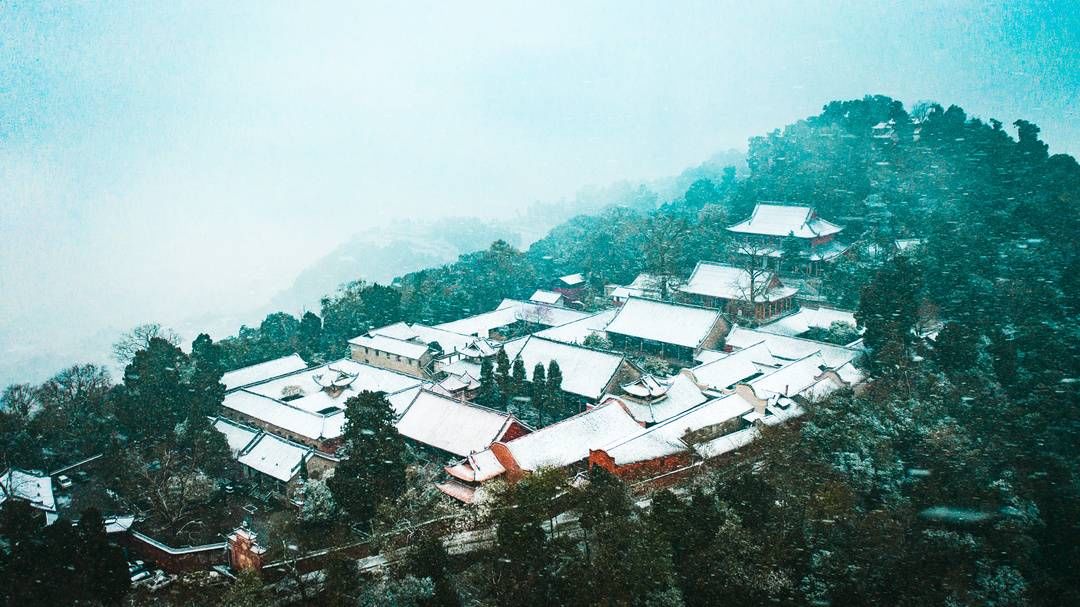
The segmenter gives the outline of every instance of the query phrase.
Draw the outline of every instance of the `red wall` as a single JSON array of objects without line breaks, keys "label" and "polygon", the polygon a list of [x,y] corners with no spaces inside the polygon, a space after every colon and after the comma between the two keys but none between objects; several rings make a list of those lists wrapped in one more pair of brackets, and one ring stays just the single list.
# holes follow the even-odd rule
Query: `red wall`
[{"label": "red wall", "polygon": [[624,480],[632,481],[654,477],[691,464],[693,460],[691,452],[684,452],[649,460],[618,466],[609,455],[602,450],[590,451],[589,460],[589,466],[600,466]]},{"label": "red wall", "polygon": [[516,421],[513,421],[502,436],[498,440],[501,442],[506,442],[520,437],[530,433],[530,431],[524,426]]}]

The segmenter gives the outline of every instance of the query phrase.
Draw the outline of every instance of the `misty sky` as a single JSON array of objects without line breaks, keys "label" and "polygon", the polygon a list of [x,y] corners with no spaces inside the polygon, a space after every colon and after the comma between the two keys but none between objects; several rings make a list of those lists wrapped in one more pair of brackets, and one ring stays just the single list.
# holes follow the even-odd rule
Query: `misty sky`
[{"label": "misty sky", "polygon": [[829,100],[882,92],[911,104],[923,98],[958,104],[977,116],[1039,123],[1052,152],[1080,153],[1080,11],[1074,1],[1010,7],[955,1],[914,8],[924,3],[778,3],[749,9],[715,3],[535,3],[530,7],[451,3],[406,8],[356,3],[242,3],[120,2],[0,3],[0,311],[6,340],[91,332],[100,328],[257,307],[291,282],[298,271],[351,235],[389,218],[454,214],[507,215],[535,200],[558,200],[585,185],[674,174],[724,148],[744,148],[748,137],[815,113]]}]

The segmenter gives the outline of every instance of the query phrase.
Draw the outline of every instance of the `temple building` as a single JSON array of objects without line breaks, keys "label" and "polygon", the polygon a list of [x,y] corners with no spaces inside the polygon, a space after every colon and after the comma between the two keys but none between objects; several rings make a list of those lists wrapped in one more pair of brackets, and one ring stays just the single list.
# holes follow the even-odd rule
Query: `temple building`
[{"label": "temple building", "polygon": [[[849,249],[849,245],[840,243],[836,238],[845,228],[820,218],[811,207],[758,203],[749,218],[728,227],[728,231],[743,237],[744,244],[751,245],[753,254],[767,259],[770,267],[812,275],[820,272],[821,264],[835,260]],[[797,253],[797,260],[783,258]]]}]

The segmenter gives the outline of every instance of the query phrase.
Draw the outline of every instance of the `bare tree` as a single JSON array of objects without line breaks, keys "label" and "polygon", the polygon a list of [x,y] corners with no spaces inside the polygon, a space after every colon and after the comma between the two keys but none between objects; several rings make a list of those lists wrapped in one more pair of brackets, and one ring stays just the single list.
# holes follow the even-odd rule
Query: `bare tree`
[{"label": "bare tree", "polygon": [[685,244],[688,225],[685,219],[676,217],[658,216],[650,224],[646,231],[645,270],[654,277],[661,299],[666,300],[670,299],[672,291],[680,286],[680,264],[685,253]]},{"label": "bare tree", "polygon": [[39,401],[37,391],[34,387],[27,383],[21,384],[12,384],[7,386],[0,395],[0,411],[17,416],[24,419],[29,417],[39,407]]},{"label": "bare tree", "polygon": [[172,330],[164,327],[158,323],[146,323],[137,326],[122,335],[120,339],[113,344],[113,357],[120,364],[125,366],[130,363],[138,351],[146,349],[153,337],[164,339],[175,346],[180,344],[180,336]]},{"label": "bare tree", "polygon": [[519,309],[514,317],[531,325],[546,325],[551,324],[552,311],[547,305],[526,304]]},{"label": "bare tree", "polygon": [[197,506],[208,498],[213,488],[213,481],[202,471],[192,465],[190,458],[165,445],[158,445],[145,456],[133,450],[129,452],[125,465],[131,477],[132,489],[136,489],[160,517],[172,527],[195,510]]},{"label": "bare tree", "polygon": [[735,265],[743,271],[732,286],[740,296],[741,300],[740,305],[745,305],[749,307],[749,312],[753,317],[757,302],[764,301],[769,290],[774,273],[768,267],[769,260],[773,249],[768,246],[748,240],[744,240],[735,245]]}]

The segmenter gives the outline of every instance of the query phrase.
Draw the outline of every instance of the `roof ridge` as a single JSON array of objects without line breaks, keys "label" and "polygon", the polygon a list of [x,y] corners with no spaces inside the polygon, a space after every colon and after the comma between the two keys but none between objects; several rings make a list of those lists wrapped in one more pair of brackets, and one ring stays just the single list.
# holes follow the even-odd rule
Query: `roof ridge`
[{"label": "roof ridge", "polygon": [[764,332],[751,328],[733,325],[728,335],[737,328],[747,331],[751,331],[757,334],[762,334],[777,338],[798,340],[798,341],[811,343],[819,346],[837,348],[854,352],[858,352],[855,349],[842,345],[823,342],[802,337],[786,335],[775,333]]},{"label": "roof ridge", "polygon": [[[634,296],[629,296],[626,301],[635,300],[645,301],[651,303],[704,310],[710,312],[721,314],[721,310],[714,308],[710,308],[702,305],[690,303],[667,301],[649,298]],[[625,308],[625,304],[619,308],[620,311]]]},{"label": "roof ridge", "polygon": [[648,434],[655,430],[662,428],[686,416],[711,404],[716,403],[735,397],[745,401],[742,397],[735,393],[726,395],[706,400],[683,411],[651,426],[643,429],[643,431],[622,439],[617,443],[606,445],[602,447],[605,451],[609,448],[616,448],[632,440]]},{"label": "roof ridge", "polygon": [[[617,351],[604,349],[577,343],[569,343],[549,338],[550,337],[532,334],[528,337],[542,341],[571,348],[586,350],[619,357],[621,359],[625,359],[626,355]],[[517,355],[520,356],[520,349]]]},{"label": "roof ridge", "polygon": [[466,400],[460,400],[452,398],[434,391],[427,388],[421,387],[420,391],[413,400],[408,408],[403,412],[401,417],[408,413],[412,406],[422,393],[429,393],[443,400],[477,409],[486,412],[494,413],[504,417],[518,419],[511,413],[506,411],[502,411]]},{"label": "roof ridge", "polygon": [[[550,429],[601,409],[610,406],[610,400],[590,408],[554,423],[535,430],[531,433],[504,442],[496,441],[505,445],[539,433],[545,430]],[[621,405],[617,407],[622,409],[625,414],[630,415]]]}]

